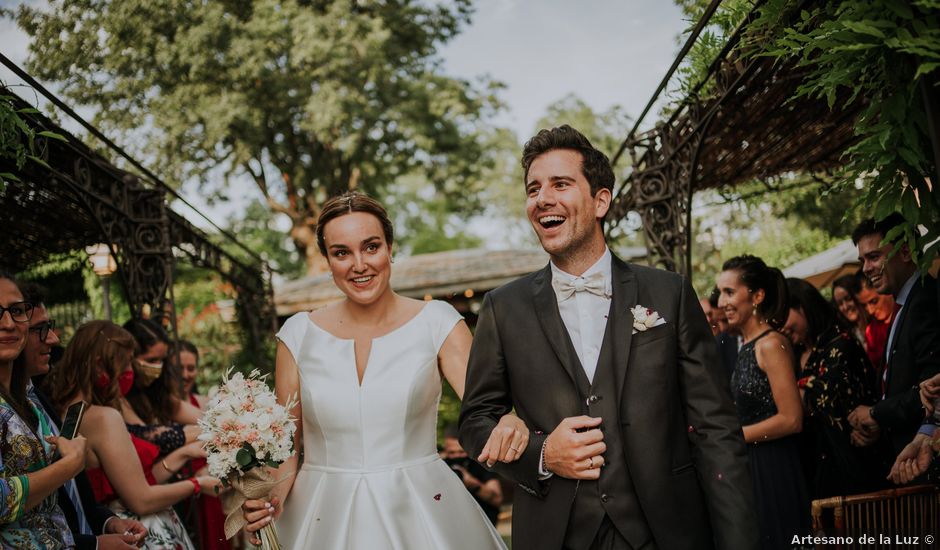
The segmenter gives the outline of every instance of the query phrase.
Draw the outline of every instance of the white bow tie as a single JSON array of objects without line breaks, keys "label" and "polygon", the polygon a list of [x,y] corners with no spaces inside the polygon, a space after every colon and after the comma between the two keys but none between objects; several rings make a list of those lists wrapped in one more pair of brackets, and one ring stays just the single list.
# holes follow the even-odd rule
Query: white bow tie
[{"label": "white bow tie", "polygon": [[564,301],[570,298],[577,292],[586,291],[599,296],[608,297],[607,286],[603,272],[596,272],[586,277],[582,277],[572,280],[564,280],[554,277],[552,279],[552,286],[555,291],[559,301]]}]

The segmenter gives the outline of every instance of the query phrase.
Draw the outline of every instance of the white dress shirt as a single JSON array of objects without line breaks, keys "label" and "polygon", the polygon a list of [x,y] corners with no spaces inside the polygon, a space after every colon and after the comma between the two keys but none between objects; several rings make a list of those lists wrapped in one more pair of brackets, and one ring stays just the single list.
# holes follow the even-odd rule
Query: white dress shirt
[{"label": "white dress shirt", "polygon": [[573,284],[592,276],[603,276],[605,291],[603,296],[586,291],[575,292],[563,300],[557,291],[555,292],[561,317],[588,380],[593,381],[599,355],[607,324],[611,300],[611,268],[612,262],[610,250],[605,247],[605,251],[599,260],[580,276],[575,276],[565,272],[552,263],[550,265],[553,278]]}]

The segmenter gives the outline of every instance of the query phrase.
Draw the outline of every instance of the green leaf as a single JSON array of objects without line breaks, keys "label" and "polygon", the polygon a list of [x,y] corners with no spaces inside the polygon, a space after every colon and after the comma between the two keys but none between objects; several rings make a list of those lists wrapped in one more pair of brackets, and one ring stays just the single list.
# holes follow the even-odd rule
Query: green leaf
[{"label": "green leaf", "polygon": [[873,22],[867,21],[845,21],[844,26],[858,33],[871,36],[882,39],[886,36],[883,32],[873,25]]},{"label": "green leaf", "polygon": [[33,155],[26,155],[27,158],[40,165],[44,167],[44,168],[51,169],[50,165],[40,157]]},{"label": "green leaf", "polygon": [[922,159],[912,151],[906,147],[898,147],[897,150],[899,154],[910,167],[915,168],[920,168],[922,163]]},{"label": "green leaf", "polygon": [[67,142],[67,139],[62,135],[58,133],[46,130],[37,133],[37,135],[46,137],[51,139],[55,139],[63,142]]},{"label": "green leaf", "polygon": [[256,459],[254,448],[250,444],[246,443],[237,451],[236,457],[236,461],[240,469],[245,469],[251,465]]},{"label": "green leaf", "polygon": [[907,4],[907,3],[901,0],[883,0],[884,4],[894,13],[900,17],[906,19],[912,19],[914,16],[913,12]]},{"label": "green leaf", "polygon": [[916,80],[922,76],[930,73],[940,67],[940,62],[927,62],[919,64],[916,72],[914,76],[914,80]]}]

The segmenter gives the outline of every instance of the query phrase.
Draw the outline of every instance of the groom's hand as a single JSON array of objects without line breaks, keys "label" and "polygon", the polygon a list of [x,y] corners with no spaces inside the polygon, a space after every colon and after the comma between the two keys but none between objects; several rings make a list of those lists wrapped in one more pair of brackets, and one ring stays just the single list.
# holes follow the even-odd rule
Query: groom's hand
[{"label": "groom's hand", "polygon": [[565,418],[546,439],[544,457],[544,466],[547,471],[565,478],[590,480],[600,478],[600,467],[605,463],[602,455],[606,450],[606,445],[603,441],[603,432],[598,428],[603,419],[586,416]]}]

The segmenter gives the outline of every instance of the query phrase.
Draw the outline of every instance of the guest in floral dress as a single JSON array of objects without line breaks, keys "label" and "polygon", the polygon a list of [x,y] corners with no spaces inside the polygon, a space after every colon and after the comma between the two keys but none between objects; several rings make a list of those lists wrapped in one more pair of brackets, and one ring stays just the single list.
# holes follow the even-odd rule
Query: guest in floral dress
[{"label": "guest in floral dress", "polygon": [[800,363],[798,382],[804,405],[804,465],[812,499],[861,493],[876,489],[887,472],[873,447],[860,448],[852,445],[850,439],[852,428],[848,421],[848,414],[860,404],[870,405],[875,402],[875,372],[862,346],[847,328],[837,323],[836,311],[812,285],[800,279],[791,278],[787,280],[789,300],[789,316],[783,331],[795,346]]},{"label": "guest in floral dress", "polygon": [[64,514],[57,503],[57,489],[84,468],[86,440],[80,436],[70,440],[60,437],[42,441],[39,436],[46,431],[26,397],[27,376],[21,354],[25,345],[32,305],[23,301],[22,293],[10,275],[0,271],[0,548],[21,550],[54,550],[74,547],[74,542]]}]

